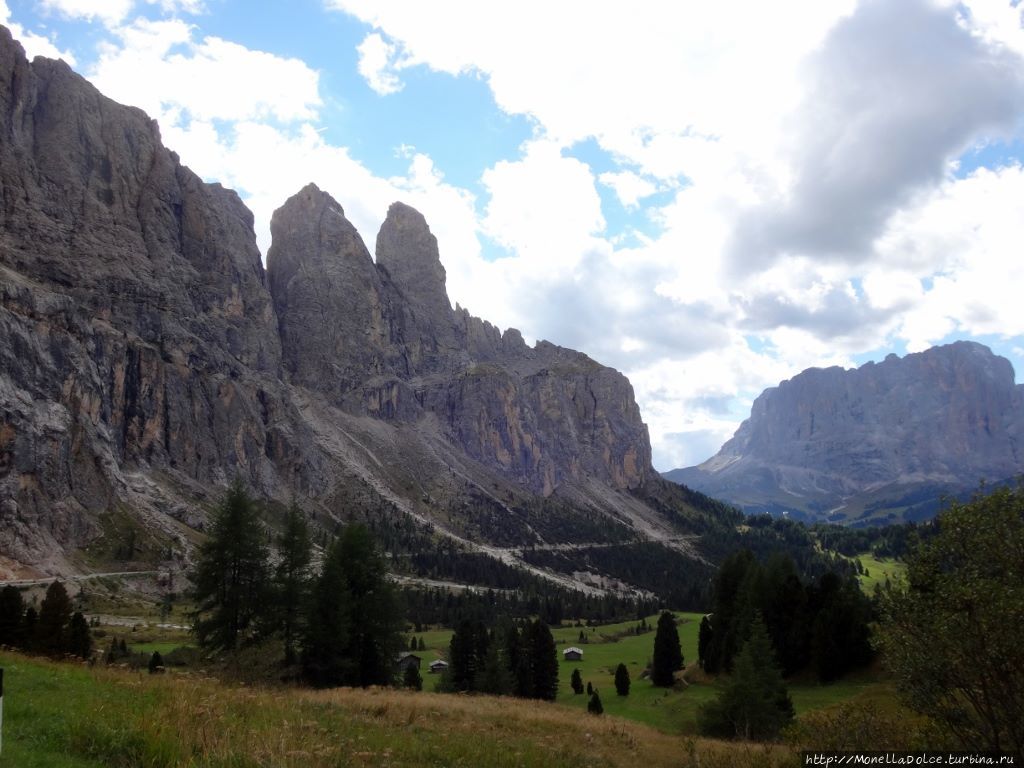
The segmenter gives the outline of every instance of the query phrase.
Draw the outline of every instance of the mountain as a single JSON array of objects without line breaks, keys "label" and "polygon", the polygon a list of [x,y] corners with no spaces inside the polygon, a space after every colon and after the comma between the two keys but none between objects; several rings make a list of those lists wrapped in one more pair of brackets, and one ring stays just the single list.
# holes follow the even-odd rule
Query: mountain
[{"label": "mountain", "polygon": [[733,503],[750,512],[788,513],[798,518],[860,524],[930,517],[938,508],[940,495],[970,493],[982,480],[1000,482],[1024,472],[1024,385],[1016,385],[1012,364],[979,343],[961,341],[900,358],[891,354],[881,363],[868,363],[855,370],[812,368],[762,393],[754,402],[750,416],[716,455],[698,466],[666,472],[666,477]]},{"label": "mountain", "polygon": [[0,272],[0,573],[60,573],[147,564],[186,565],[209,512],[230,479],[239,476],[266,502],[268,518],[297,498],[323,536],[353,517],[365,518],[406,548],[443,541],[466,552],[489,555],[563,583],[567,578],[521,562],[521,548],[655,540],[697,557],[689,534],[715,526],[720,505],[666,483],[652,469],[649,439],[627,378],[581,353],[542,341],[531,347],[514,328],[503,332],[449,302],[437,243],[422,215],[402,203],[393,204],[376,240],[374,259],[336,200],[310,184],[275,212],[266,271],[257,248],[251,215],[234,192],[202,181],[162,145],[157,124],[139,110],[114,103],[61,62],[38,58],[30,63],[5,29],[0,32]]}]

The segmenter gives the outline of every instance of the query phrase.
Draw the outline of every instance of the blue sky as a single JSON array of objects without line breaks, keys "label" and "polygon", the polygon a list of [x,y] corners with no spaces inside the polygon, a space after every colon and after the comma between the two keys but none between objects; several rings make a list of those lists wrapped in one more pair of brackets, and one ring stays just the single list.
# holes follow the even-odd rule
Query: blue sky
[{"label": "blue sky", "polygon": [[498,325],[579,349],[629,375],[651,433],[656,467],[664,470],[705,460],[733,432],[759,391],[810,366],[855,365],[963,338],[983,341],[1024,372],[1024,258],[1024,35],[1021,5],[1001,0],[779,0],[775,3],[591,3],[583,15],[570,4],[392,0],[297,0],[288,4],[231,0],[0,0],[0,17],[31,54],[60,56],[112,98],[141,107],[159,121],[165,143],[201,176],[238,189],[255,214],[258,242],[266,252],[272,210],[310,180],[336,196],[371,248],[388,204],[398,198],[422,210],[439,240],[451,299]]}]

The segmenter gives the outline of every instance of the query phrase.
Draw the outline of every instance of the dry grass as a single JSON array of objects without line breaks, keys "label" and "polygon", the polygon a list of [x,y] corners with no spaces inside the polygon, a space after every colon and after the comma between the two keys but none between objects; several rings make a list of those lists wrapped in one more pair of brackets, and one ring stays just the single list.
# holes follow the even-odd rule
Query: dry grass
[{"label": "dry grass", "polygon": [[323,768],[330,766],[515,766],[553,768],[585,765],[626,766],[751,766],[796,765],[794,752],[782,746],[744,745],[672,736],[630,721],[585,715],[560,705],[503,698],[416,693],[388,689],[311,691],[291,688],[259,688],[224,684],[211,679],[171,675],[161,676],[49,663],[9,654],[0,660],[8,670],[8,714],[4,752],[60,755],[78,765],[160,768],[228,767]]}]

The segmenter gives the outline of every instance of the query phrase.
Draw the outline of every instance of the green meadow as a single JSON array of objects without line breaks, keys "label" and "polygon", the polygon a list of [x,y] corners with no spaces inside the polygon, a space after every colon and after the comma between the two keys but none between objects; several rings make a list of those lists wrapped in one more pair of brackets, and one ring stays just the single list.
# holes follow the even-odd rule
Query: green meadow
[{"label": "green meadow", "polygon": [[[631,634],[637,621],[596,627],[561,627],[553,630],[559,657],[559,694],[556,703],[585,712],[588,700],[587,694],[575,695],[569,685],[573,668],[579,668],[584,685],[589,681],[598,691],[606,714],[633,720],[669,734],[696,734],[696,719],[699,706],[717,696],[715,684],[704,676],[697,666],[697,644],[699,625],[703,613],[676,613],[677,625],[686,671],[673,689],[658,688],[640,677],[652,655],[657,614],[646,618],[650,631],[640,635]],[[866,671],[828,685],[802,679],[790,681],[789,690],[798,714],[822,708],[853,699],[888,699],[892,697],[891,686],[874,672]],[[452,631],[436,630],[420,633],[428,650],[422,653],[424,690],[432,690],[438,677],[427,673],[427,666],[434,658],[446,658]],[[614,673],[618,663],[625,663],[631,678],[630,694],[624,698],[615,694]],[[562,652],[571,645],[583,649],[583,659],[577,662],[565,661]],[[580,643],[580,631],[587,639],[587,643]]]},{"label": "green meadow", "polygon": [[895,584],[904,578],[906,571],[906,566],[903,562],[887,558],[880,559],[872,554],[859,554],[857,558],[866,571],[859,576],[862,589],[869,594],[873,594],[876,585],[883,586],[887,580]]}]

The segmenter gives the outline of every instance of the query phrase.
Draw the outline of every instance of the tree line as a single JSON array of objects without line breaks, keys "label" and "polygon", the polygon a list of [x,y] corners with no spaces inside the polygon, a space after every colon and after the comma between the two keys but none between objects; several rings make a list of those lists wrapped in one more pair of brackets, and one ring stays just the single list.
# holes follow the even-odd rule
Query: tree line
[{"label": "tree line", "polygon": [[713,610],[701,623],[698,642],[699,663],[707,673],[731,672],[742,643],[750,636],[755,620],[763,623],[772,648],[772,657],[786,677],[810,667],[822,683],[837,679],[851,670],[869,663],[873,655],[870,639],[870,624],[876,617],[871,601],[862,592],[855,578],[826,573],[811,583],[802,581],[792,560],[787,555],[775,554],[763,566],[748,549],[725,558],[714,580]]},{"label": "tree line", "polygon": [[4,586],[0,593],[0,645],[31,653],[38,653],[54,657],[74,656],[83,659],[89,659],[92,654],[92,638],[86,619],[80,611],[74,611],[72,602],[63,583],[54,580],[48,587],[46,593],[37,610],[34,605],[26,604],[20,589],[11,585]]},{"label": "tree line", "polygon": [[396,656],[403,647],[404,620],[396,588],[387,579],[384,559],[365,524],[349,524],[327,548],[320,572],[313,573],[310,529],[299,507],[291,505],[276,543],[276,563],[272,559],[254,501],[239,480],[231,486],[213,515],[209,538],[201,547],[193,580],[196,605],[192,627],[199,644],[206,652],[232,654],[245,647],[279,641],[284,665],[297,666],[303,679],[315,686],[391,684],[396,674]]}]

